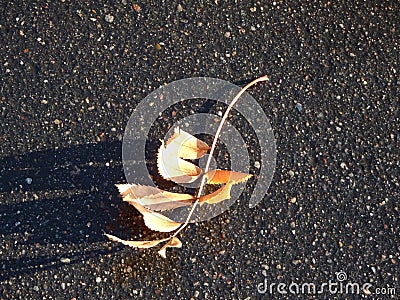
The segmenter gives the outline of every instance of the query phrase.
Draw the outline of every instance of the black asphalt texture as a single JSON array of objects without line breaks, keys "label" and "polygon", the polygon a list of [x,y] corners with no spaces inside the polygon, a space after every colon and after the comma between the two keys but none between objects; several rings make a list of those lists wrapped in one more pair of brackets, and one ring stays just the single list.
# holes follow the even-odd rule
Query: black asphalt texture
[{"label": "black asphalt texture", "polygon": [[[0,234],[0,299],[259,299],[396,299],[400,293],[399,154],[400,3],[396,1],[180,1],[16,1],[3,1],[0,6]],[[247,207],[249,194],[245,193],[228,211],[209,221],[191,225],[180,234],[183,248],[169,250],[167,260],[160,257],[155,249],[137,250],[109,241],[103,234],[107,232],[128,239],[144,239],[153,237],[134,208],[122,202],[114,183],[125,183],[120,150],[125,126],[136,105],[157,87],[179,79],[201,76],[220,78],[242,86],[253,79],[268,74],[271,81],[253,87],[249,92],[262,106],[273,127],[277,146],[277,165],[273,181],[262,202],[254,209]],[[330,293],[326,287],[322,294],[279,294],[276,285],[295,283],[314,283],[320,290],[322,283],[339,282],[338,271],[347,275],[346,283],[371,283],[370,294]],[[169,114],[164,118],[165,124],[172,124],[179,115]],[[252,140],[250,146],[257,150],[257,142]],[[273,284],[272,291],[262,289]]]}]

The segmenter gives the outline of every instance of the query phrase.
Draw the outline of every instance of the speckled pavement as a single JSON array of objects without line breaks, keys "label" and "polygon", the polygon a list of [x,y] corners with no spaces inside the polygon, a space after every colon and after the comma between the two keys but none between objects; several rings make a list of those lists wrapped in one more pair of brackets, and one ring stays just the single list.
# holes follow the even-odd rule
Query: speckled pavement
[{"label": "speckled pavement", "polygon": [[[1,1],[0,13],[0,299],[273,299],[397,299],[400,292],[399,169],[400,160],[399,145],[400,3],[395,1],[183,1],[56,1]],[[113,183],[125,182],[121,159],[121,147],[125,126],[135,106],[147,95],[160,86],[179,79],[200,76],[220,78],[242,86],[253,79],[267,73],[271,82],[255,86],[249,92],[262,106],[274,130],[277,146],[277,165],[273,181],[262,202],[252,210],[246,205],[249,195],[245,193],[228,211],[210,221],[190,225],[180,236],[184,247],[170,250],[168,259],[161,258],[154,249],[136,250],[106,240],[105,232],[133,239],[143,239],[152,235],[135,209],[122,202]],[[303,293],[294,287],[313,282],[318,290],[327,282],[371,284],[357,295],[348,290],[334,293],[325,286],[321,293]],[[166,126],[175,119],[172,115],[164,119]]]}]

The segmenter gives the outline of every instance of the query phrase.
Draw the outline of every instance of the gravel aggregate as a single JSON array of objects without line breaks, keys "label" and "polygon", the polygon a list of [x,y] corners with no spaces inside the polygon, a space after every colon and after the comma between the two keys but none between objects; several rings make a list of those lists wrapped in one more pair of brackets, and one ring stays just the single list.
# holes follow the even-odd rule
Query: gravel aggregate
[{"label": "gravel aggregate", "polygon": [[[0,246],[0,299],[259,299],[315,299],[318,295],[300,295],[257,292],[260,283],[321,283],[337,280],[338,272],[345,272],[349,282],[372,283],[374,295],[323,294],[324,299],[397,299],[399,294],[400,256],[399,204],[400,196],[400,86],[400,3],[396,1],[154,1],[57,1],[3,1],[0,5]],[[247,208],[247,192],[225,213],[209,221],[189,226],[182,234],[183,249],[171,249],[166,261],[153,250],[136,250],[108,241],[105,232],[132,239],[142,239],[152,235],[134,208],[121,201],[114,184],[125,182],[121,159],[121,147],[125,126],[135,106],[156,88],[175,80],[199,76],[216,77],[241,85],[265,74],[270,76],[270,83],[257,85],[248,92],[261,104],[273,127],[277,145],[277,165],[273,181],[263,201],[254,209]],[[376,287],[392,287],[396,294],[376,295]],[[176,113],[165,118],[165,125],[180,116]],[[250,146],[256,148],[256,141],[250,139]]]}]

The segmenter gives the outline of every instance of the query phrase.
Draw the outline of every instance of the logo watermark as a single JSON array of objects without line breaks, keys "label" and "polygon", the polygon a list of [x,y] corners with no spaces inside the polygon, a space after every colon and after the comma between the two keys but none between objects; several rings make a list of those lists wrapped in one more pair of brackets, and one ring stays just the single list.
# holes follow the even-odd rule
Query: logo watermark
[{"label": "logo watermark", "polygon": [[[228,105],[241,89],[240,87],[220,79],[205,77],[195,77],[175,81],[159,88],[151,93],[137,105],[132,114],[125,129],[122,148],[122,158],[125,176],[128,183],[155,186],[146,164],[145,153],[146,143],[152,126],[162,113],[175,104],[181,104],[188,100],[196,99],[202,101],[210,100]],[[276,158],[276,149],[273,131],[268,119],[259,103],[249,94],[245,92],[238,103],[234,108],[251,127],[257,140],[255,145],[259,150],[261,160],[257,162],[257,180],[249,202],[250,207],[256,206],[263,198],[272,180],[275,168]],[[248,172],[251,166],[248,149],[243,145],[247,145],[242,136],[244,133],[227,121],[219,138],[229,153],[232,171]],[[178,126],[192,135],[205,134],[214,136],[222,116],[210,113],[194,113],[180,120],[167,132],[165,137],[158,137],[165,140],[172,134],[174,129]],[[211,209],[206,206],[197,206],[191,220],[196,222],[210,219],[224,212],[238,199],[245,185],[236,185],[231,192],[231,198],[216,205]],[[176,221],[186,220],[188,210],[176,210],[165,214],[170,218]]]},{"label": "logo watermark", "polygon": [[357,295],[359,294],[370,295],[391,296],[396,295],[396,288],[391,286],[381,287],[375,287],[370,283],[359,283],[348,280],[347,275],[344,271],[335,272],[336,280],[330,280],[326,282],[319,283],[309,282],[302,282],[300,283],[296,282],[286,283],[282,282],[278,283],[274,282],[268,282],[266,278],[264,278],[264,282],[260,282],[257,286],[258,293],[263,294],[287,294],[300,295],[337,294]]}]

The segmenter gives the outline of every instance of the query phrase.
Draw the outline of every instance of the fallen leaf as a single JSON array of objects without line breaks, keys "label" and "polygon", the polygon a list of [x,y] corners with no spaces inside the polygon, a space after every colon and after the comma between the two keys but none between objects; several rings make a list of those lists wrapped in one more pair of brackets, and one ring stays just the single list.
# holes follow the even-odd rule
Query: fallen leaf
[{"label": "fallen leaf", "polygon": [[210,194],[199,197],[199,201],[201,204],[206,203],[211,204],[215,204],[231,198],[230,192],[233,185],[243,182],[247,180],[254,175],[250,174],[226,170],[216,170],[212,170],[208,171],[205,175],[207,178],[207,184],[226,184],[214,192]]},{"label": "fallen leaf", "polygon": [[143,198],[155,196],[155,197],[159,197],[160,194],[172,199],[169,201],[174,201],[185,200],[194,198],[192,195],[186,194],[175,193],[161,190],[156,187],[152,186],[148,186],[135,184],[116,184],[117,187],[122,196],[124,197],[128,196],[136,198]]},{"label": "fallen leaf", "polygon": [[227,183],[227,184],[223,186],[214,192],[210,194],[202,196],[198,199],[200,204],[206,203],[211,204],[215,204],[231,198],[230,194],[232,186],[235,183]]},{"label": "fallen leaf", "polygon": [[124,201],[129,202],[127,203],[135,202],[140,204],[151,210],[159,211],[163,211],[173,209],[184,206],[190,205],[195,199],[195,197],[189,194],[171,193],[173,192],[164,191],[152,186],[148,186],[132,184],[116,184],[117,187]]},{"label": "fallen leaf", "polygon": [[176,237],[172,237],[172,239],[161,248],[160,249],[158,252],[163,258],[166,258],[166,249],[170,247],[179,248],[183,247],[181,241]]},{"label": "fallen leaf", "polygon": [[130,190],[129,189],[131,185],[129,184],[115,184],[115,185],[117,188],[120,194],[123,198],[130,193]]},{"label": "fallen leaf", "polygon": [[165,216],[161,214],[152,211],[146,208],[140,204],[133,201],[129,202],[143,215],[144,221],[146,226],[152,230],[163,232],[169,232],[173,231],[181,226],[182,223],[177,222],[173,221]]},{"label": "fallen leaf", "polygon": [[157,165],[159,173],[163,178],[167,180],[171,180],[177,183],[190,183],[198,179],[202,171],[199,167],[185,160],[178,157],[175,151],[178,149],[172,148],[167,149],[164,145],[163,140],[158,152]]},{"label": "fallen leaf", "polygon": [[172,210],[181,207],[185,206],[189,206],[194,202],[194,198],[193,200],[176,201],[170,202],[165,202],[154,204],[145,205],[146,207],[147,208],[154,211],[161,211]]},{"label": "fallen leaf", "polygon": [[166,142],[166,147],[167,151],[170,151],[176,155],[181,158],[188,159],[197,159],[203,156],[210,148],[206,143],[198,139],[194,136],[177,127],[174,131],[174,135]]},{"label": "fallen leaf", "polygon": [[165,241],[166,239],[161,240],[145,241],[129,241],[121,239],[115,236],[109,234],[105,234],[110,240],[121,243],[128,246],[138,248],[149,248],[153,247],[157,245],[161,242]]},{"label": "fallen leaf", "polygon": [[227,170],[222,170],[216,169],[218,170],[212,170],[208,171],[205,175],[207,178],[207,183],[210,184],[222,184],[226,183],[231,182],[234,184],[240,183],[246,181],[254,175],[251,174],[238,172]]}]

